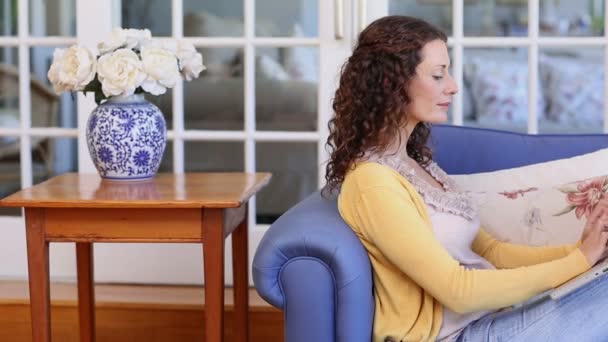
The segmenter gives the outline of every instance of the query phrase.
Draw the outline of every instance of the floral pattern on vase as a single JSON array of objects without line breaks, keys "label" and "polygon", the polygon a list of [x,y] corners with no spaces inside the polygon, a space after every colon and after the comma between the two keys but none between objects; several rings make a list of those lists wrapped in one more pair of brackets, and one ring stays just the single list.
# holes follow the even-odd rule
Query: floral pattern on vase
[{"label": "floral pattern on vase", "polygon": [[112,97],[94,109],[87,123],[86,137],[90,155],[101,177],[106,179],[119,180],[142,180],[154,177],[158,170],[166,145],[166,124],[162,112],[153,104],[145,100],[142,94],[123,97]]}]

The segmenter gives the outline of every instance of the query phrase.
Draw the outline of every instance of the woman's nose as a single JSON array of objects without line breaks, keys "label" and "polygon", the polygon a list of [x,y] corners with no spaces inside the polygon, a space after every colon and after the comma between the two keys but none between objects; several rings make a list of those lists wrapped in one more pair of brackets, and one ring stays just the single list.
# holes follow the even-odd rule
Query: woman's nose
[{"label": "woman's nose", "polygon": [[454,79],[450,76],[449,79],[448,85],[446,89],[446,93],[453,95],[457,93],[459,89]]}]

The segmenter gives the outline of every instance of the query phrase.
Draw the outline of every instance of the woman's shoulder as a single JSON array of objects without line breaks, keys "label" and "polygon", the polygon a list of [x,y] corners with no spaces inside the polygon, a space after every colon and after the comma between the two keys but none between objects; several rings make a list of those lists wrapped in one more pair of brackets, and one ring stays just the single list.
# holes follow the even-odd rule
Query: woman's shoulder
[{"label": "woman's shoulder", "polygon": [[371,196],[375,200],[366,202],[371,206],[371,212],[378,212],[382,206],[386,205],[386,201],[391,201],[395,199],[393,195],[397,195],[399,200],[408,200],[413,201],[413,195],[416,191],[409,182],[398,172],[386,165],[373,161],[363,161],[355,164],[346,175],[341,187],[338,199],[338,208],[343,218],[350,224],[356,222],[357,212],[362,199]]},{"label": "woman's shoulder", "polygon": [[346,175],[342,186],[345,187],[355,188],[360,191],[362,191],[368,188],[385,186],[389,187],[393,187],[403,183],[403,181],[406,181],[397,171],[392,168],[380,163],[372,161],[363,161],[355,163],[351,169]]}]

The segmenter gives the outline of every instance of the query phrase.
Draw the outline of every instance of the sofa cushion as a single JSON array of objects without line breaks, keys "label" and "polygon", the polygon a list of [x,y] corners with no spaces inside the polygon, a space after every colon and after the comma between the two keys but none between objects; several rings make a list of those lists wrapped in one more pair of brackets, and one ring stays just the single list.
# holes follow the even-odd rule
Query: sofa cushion
[{"label": "sofa cushion", "polygon": [[463,175],[451,175],[462,191],[470,191],[479,208],[481,225],[492,235],[502,241],[531,245],[551,245],[571,243],[579,238],[585,223],[584,215],[576,215],[576,208],[571,212],[564,212],[568,206],[566,188],[578,194],[591,184],[595,184],[592,180],[606,180],[608,173],[608,147],[587,154],[497,171]]},{"label": "sofa cushion", "polygon": [[[484,124],[509,123],[526,123],[528,119],[528,66],[526,61],[518,61],[517,59],[496,61],[485,58],[472,58],[469,65],[464,69],[471,84],[471,92],[475,94],[474,98],[476,110],[476,117],[478,122]],[[537,101],[538,110],[541,114],[544,110],[545,104],[539,81],[537,85],[538,92]]]},{"label": "sofa cushion", "polygon": [[[243,17],[233,17],[219,16],[206,11],[190,12],[184,15],[184,36],[189,37],[243,37],[245,33],[243,21]],[[231,67],[235,59],[242,50],[242,48],[222,47],[223,48],[212,47],[201,49],[205,64],[207,68],[205,73],[212,75],[229,76],[231,72]],[[256,20],[255,29],[256,36],[272,36],[279,30],[273,22],[266,20]]]},{"label": "sofa cushion", "polygon": [[479,208],[480,220],[481,224],[488,232],[499,240],[528,245],[557,245],[573,243],[579,239],[588,217],[593,209],[602,197],[608,197],[608,175],[552,186],[543,186],[523,188],[506,188],[502,191],[477,192],[472,194]]},{"label": "sofa cushion", "polygon": [[[318,75],[319,71],[318,64],[318,48],[307,46],[295,46],[284,48],[283,61],[285,68],[292,79],[314,82],[318,82]],[[305,37],[302,27],[296,23],[291,30],[291,37],[301,38]]]},{"label": "sofa cushion", "polygon": [[564,125],[571,126],[602,127],[604,116],[604,75],[603,60],[582,60],[577,58],[546,56],[540,60],[540,72],[548,99],[549,105],[546,118]]}]

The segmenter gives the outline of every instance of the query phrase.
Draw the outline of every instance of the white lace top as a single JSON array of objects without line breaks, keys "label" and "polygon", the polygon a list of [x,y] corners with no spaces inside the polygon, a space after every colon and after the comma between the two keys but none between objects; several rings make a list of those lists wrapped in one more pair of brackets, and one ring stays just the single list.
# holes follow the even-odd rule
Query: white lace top
[{"label": "white lace top", "polygon": [[[465,193],[459,191],[454,181],[435,163],[431,162],[425,169],[430,175],[442,185],[444,189],[439,189],[432,185],[416,174],[415,169],[409,166],[406,160],[396,155],[383,156],[367,156],[367,160],[388,166],[397,171],[409,181],[417,190],[425,202],[434,233],[441,244],[455,260],[466,268],[487,269],[495,268],[490,262],[472,251],[471,246],[480,228],[477,210],[470,197]],[[438,337],[438,341],[455,341],[465,327],[472,322],[493,311],[486,311],[464,314],[454,312],[444,306],[443,311],[443,322]]]},{"label": "white lace top", "polygon": [[405,160],[398,155],[385,155],[381,156],[373,155],[368,155],[364,159],[371,162],[376,162],[390,167],[398,172],[407,179],[417,190],[427,204],[438,210],[461,216],[468,220],[472,220],[477,217],[477,209],[469,195],[465,193],[460,192],[455,182],[434,162],[425,167],[428,173],[443,186],[443,189],[439,189],[429,184],[423,179],[416,175],[415,169],[409,166]]}]

